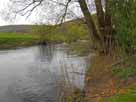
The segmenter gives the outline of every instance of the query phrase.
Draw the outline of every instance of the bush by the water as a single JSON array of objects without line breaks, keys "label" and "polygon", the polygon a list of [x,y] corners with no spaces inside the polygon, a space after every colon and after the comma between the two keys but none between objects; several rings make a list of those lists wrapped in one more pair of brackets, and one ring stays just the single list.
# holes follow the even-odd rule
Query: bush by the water
[{"label": "bush by the water", "polygon": [[39,39],[42,41],[43,39],[43,41],[52,42],[58,43],[59,42],[64,42],[69,43],[74,42],[78,40],[89,39],[89,36],[88,31],[86,25],[84,25],[82,21],[79,20],[78,22],[78,20],[76,21],[67,22],[61,25],[51,26],[43,25],[37,26],[39,25],[33,27],[32,33],[34,33],[38,35],[39,35]]}]

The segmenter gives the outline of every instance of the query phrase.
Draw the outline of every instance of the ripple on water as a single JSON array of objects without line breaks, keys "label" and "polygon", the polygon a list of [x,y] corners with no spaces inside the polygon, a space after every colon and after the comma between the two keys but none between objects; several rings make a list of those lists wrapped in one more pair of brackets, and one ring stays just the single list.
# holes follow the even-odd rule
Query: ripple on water
[{"label": "ripple on water", "polygon": [[[5,95],[8,95],[2,99],[6,99],[6,97],[11,97],[10,100],[9,100],[5,101],[1,101],[1,94],[0,97],[0,102],[52,102],[57,102],[65,84],[69,84],[72,86],[82,89],[84,86],[84,75],[86,66],[86,62],[84,57],[79,57],[74,55],[69,55],[64,47],[65,46],[60,46],[56,45],[58,46],[45,46],[41,47],[41,46],[26,48],[28,49],[21,49],[13,51],[7,51],[4,53],[0,53],[0,62],[0,66],[3,66],[3,70],[2,68],[0,68],[0,72],[3,77],[4,75],[4,79],[0,79],[0,81],[7,79],[1,88],[7,88],[3,86],[5,85],[4,84],[8,86],[8,88]],[[10,79],[11,75],[13,77]],[[14,100],[12,101],[11,100],[12,98]],[[8,64],[6,63],[9,62]]]}]

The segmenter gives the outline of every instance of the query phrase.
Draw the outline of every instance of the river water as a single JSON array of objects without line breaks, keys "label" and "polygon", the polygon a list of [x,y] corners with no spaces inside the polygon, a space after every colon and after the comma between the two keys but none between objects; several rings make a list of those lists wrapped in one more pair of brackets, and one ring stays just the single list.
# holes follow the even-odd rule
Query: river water
[{"label": "river water", "polygon": [[80,57],[69,53],[68,48],[62,45],[50,45],[46,46],[35,46],[27,48],[23,48],[14,50],[4,50],[0,51],[0,102],[58,102],[58,98],[62,89],[62,85],[68,83],[70,86],[78,88],[82,90],[84,87],[84,75],[88,64],[87,57]]}]

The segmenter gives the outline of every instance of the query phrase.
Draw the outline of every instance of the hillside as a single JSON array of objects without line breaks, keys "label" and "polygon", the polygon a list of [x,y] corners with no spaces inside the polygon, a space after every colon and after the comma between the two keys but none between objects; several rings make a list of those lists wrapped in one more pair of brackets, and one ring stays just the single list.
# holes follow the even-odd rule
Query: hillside
[{"label": "hillside", "polygon": [[[42,26],[44,25],[8,25],[4,26],[0,26],[0,32],[13,32],[22,33],[31,31],[33,28],[33,27],[37,27],[37,28]],[[79,24],[83,24],[84,19],[78,19],[74,20],[68,21],[62,24],[66,26],[69,25],[73,26],[71,25],[74,23],[75,25],[75,23]],[[43,26],[46,28],[46,25]],[[51,26],[50,25],[50,27],[51,27]],[[53,26],[52,25],[52,27],[53,27]]]},{"label": "hillside", "polygon": [[0,32],[23,32],[21,33],[28,32],[30,29],[31,31],[32,26],[33,25],[9,25],[5,26],[0,26]]}]

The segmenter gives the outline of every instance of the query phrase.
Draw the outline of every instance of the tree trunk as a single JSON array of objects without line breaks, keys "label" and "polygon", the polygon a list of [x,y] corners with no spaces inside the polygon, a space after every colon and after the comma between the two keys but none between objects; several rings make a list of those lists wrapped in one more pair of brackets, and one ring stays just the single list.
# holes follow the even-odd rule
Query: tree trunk
[{"label": "tree trunk", "polygon": [[87,6],[87,4],[85,0],[79,0],[79,2],[80,6],[85,18],[86,22],[87,25],[90,33],[90,35],[92,38],[94,40],[100,43],[101,42],[101,38],[97,31],[96,26],[93,20],[89,10]]},{"label": "tree trunk", "polygon": [[97,41],[94,43],[99,43],[97,44],[101,45],[100,53],[109,54],[110,52],[109,48],[110,49],[112,45],[112,27],[111,16],[109,12],[110,10],[108,2],[110,0],[105,0],[106,4],[105,7],[105,11],[104,13],[103,8],[101,0],[95,0],[96,11],[97,13],[98,22],[99,26],[98,25],[98,30],[95,28],[97,28],[95,24],[91,14],[88,8],[86,0],[79,0],[79,2],[80,6],[85,18],[86,22],[87,25],[89,30],[90,34],[94,41]]},{"label": "tree trunk", "polygon": [[112,29],[112,21],[110,11],[109,0],[105,0],[106,4],[105,5],[105,20],[106,18],[105,23],[105,33],[106,35],[104,37],[105,44],[107,48],[107,51],[110,53],[113,47],[113,44],[114,40],[113,42],[114,38],[113,40]]},{"label": "tree trunk", "polygon": [[110,8],[109,4],[109,0],[104,0],[106,1],[105,10],[105,20],[106,18],[105,23],[105,28],[106,26],[105,30],[106,34],[111,35],[112,33],[112,23],[110,11],[111,11]]},{"label": "tree trunk", "polygon": [[95,0],[95,3],[97,16],[99,27],[98,25],[99,31],[101,34],[103,41],[104,53],[107,54],[111,52],[113,39],[112,32],[112,27],[111,16],[110,11],[109,0],[105,0],[105,13],[103,10],[102,0]]},{"label": "tree trunk", "polygon": [[97,16],[99,28],[99,30],[101,34],[101,36],[104,36],[105,32],[105,20],[103,8],[101,0],[95,0],[95,4],[96,8]]}]

